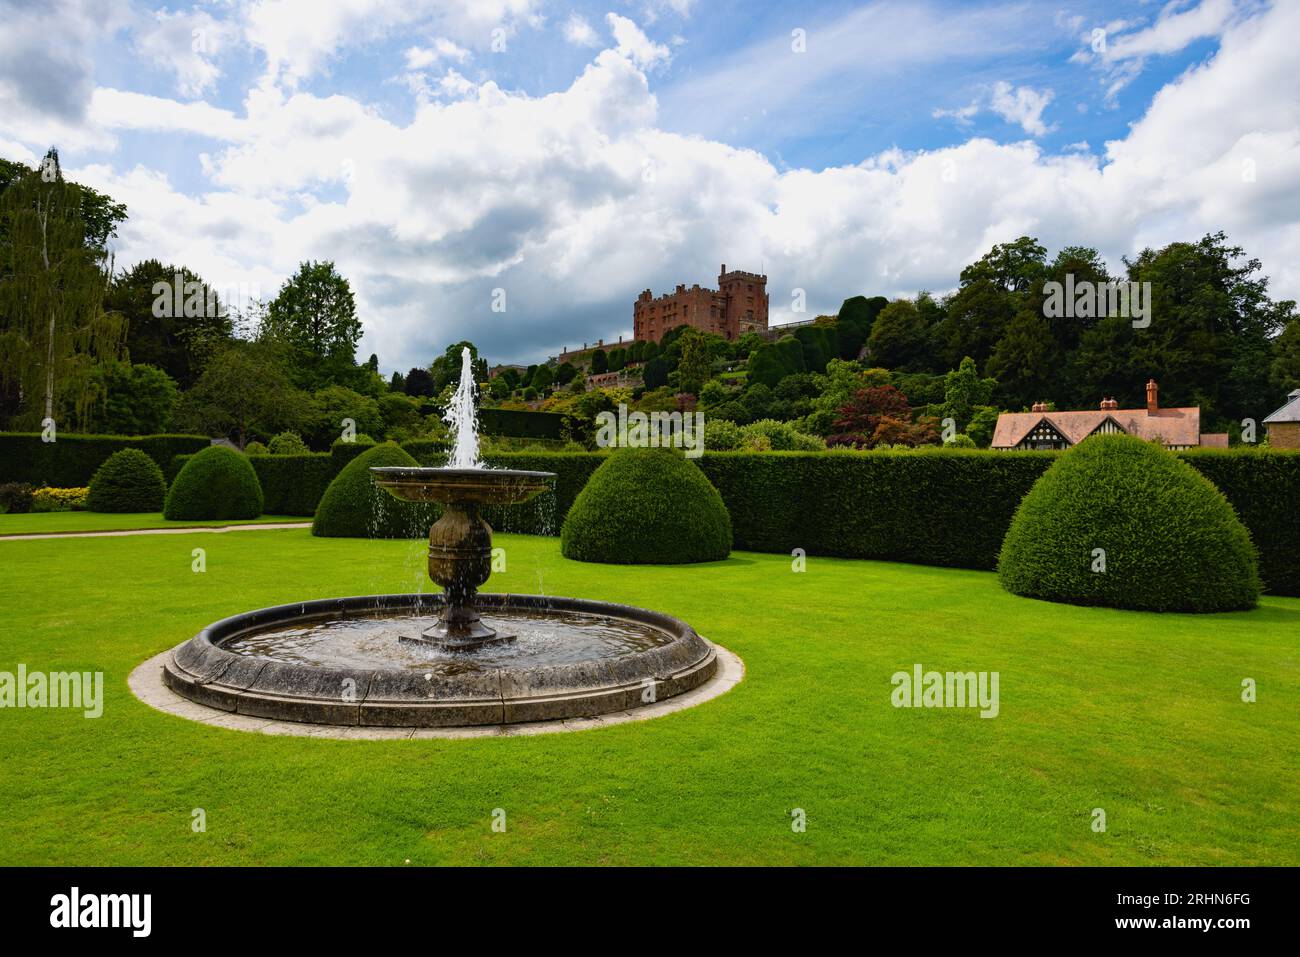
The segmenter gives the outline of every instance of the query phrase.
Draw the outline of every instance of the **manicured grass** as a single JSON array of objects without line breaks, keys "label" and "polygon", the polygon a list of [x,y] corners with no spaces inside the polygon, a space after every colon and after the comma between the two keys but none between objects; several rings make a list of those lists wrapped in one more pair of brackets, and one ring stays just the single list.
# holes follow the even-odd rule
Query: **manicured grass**
[{"label": "manicured grass", "polygon": [[189,527],[220,527],[243,524],[310,522],[310,517],[268,515],[246,520],[205,520],[171,521],[164,519],[161,512],[143,513],[99,513],[84,511],[68,511],[43,513],[0,514],[0,537],[5,535]]},{"label": "manicured grass", "polygon": [[[0,542],[0,669],[104,669],[107,703],[98,720],[61,710],[0,710],[0,864],[826,864],[1300,864],[1300,652],[1300,599],[1267,598],[1252,612],[1203,616],[1150,614],[1046,604],[1005,594],[990,573],[810,557],[806,573],[793,573],[789,557],[741,553],[711,565],[627,568],[566,562],[553,539],[498,535],[509,565],[494,589],[610,599],[673,612],[744,657],[748,675],[737,688],[710,703],[658,719],[576,733],[466,740],[344,741],[266,736],[207,727],[156,712],[132,697],[125,678],[139,662],[235,611],[298,599],[416,589],[425,584],[423,542],[318,539],[295,531]],[[890,676],[919,662],[928,669],[1000,672],[1000,713],[892,708]],[[207,573],[191,573],[191,548],[207,549]],[[1243,678],[1258,682],[1257,704],[1239,698]],[[806,833],[791,830],[791,810],[807,812]],[[206,811],[206,833],[190,830],[194,808]],[[507,812],[507,832],[490,829],[495,808]],[[1091,830],[1094,807],[1107,814],[1106,833]]]}]

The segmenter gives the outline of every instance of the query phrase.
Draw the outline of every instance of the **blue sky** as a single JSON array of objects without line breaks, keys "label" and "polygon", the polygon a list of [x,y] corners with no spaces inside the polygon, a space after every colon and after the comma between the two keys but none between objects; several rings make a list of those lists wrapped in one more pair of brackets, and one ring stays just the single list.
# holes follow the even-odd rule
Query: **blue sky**
[{"label": "blue sky", "polygon": [[[119,265],[152,255],[189,265],[222,286],[271,295],[300,259],[333,258],[356,287],[366,334],[362,351],[377,351],[386,370],[426,362],[450,340],[474,337],[494,359],[522,361],[630,329],[631,301],[641,289],[713,281],[719,263],[768,272],[774,321],[791,321],[795,290],[804,290],[810,312],[833,310],[845,296],[951,289],[962,266],[993,244],[1029,232],[1049,245],[1094,244],[1114,263],[1137,249],[1222,228],[1263,260],[1279,294],[1300,294],[1297,186],[1300,94],[1292,61],[1298,4],[1242,0],[1175,0],[1169,3],[770,3],[727,0],[630,0],[560,5],[543,0],[233,0],[163,8],[119,0],[0,0],[0,155],[30,161],[54,143],[73,174],[127,202],[132,217],[117,240]],[[496,288],[508,292],[505,314],[486,308]]]}]

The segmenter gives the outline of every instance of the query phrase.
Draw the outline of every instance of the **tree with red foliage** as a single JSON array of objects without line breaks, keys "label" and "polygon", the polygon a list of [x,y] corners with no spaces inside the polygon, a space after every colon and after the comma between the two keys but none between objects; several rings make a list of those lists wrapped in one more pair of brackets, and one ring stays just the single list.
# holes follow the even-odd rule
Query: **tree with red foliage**
[{"label": "tree with red foliage", "polygon": [[914,446],[936,442],[938,437],[932,419],[927,418],[919,422],[912,422],[912,411],[905,395],[892,384],[858,390],[849,402],[842,406],[834,423],[835,432],[827,438],[827,446],[853,446],[870,449],[883,444],[901,444]]}]

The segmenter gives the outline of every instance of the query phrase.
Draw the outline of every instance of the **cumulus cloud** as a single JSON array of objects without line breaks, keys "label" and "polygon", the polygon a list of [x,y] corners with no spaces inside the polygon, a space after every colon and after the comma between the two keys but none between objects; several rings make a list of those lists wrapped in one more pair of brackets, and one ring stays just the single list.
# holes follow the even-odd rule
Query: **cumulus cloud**
[{"label": "cumulus cloud", "polygon": [[669,48],[665,45],[655,43],[631,20],[613,13],[608,13],[607,19],[617,44],[617,52],[628,58],[639,67],[644,69],[669,60],[671,56]]},{"label": "cumulus cloud", "polygon": [[566,21],[563,28],[564,35],[567,41],[578,46],[594,47],[599,46],[600,40],[596,32],[587,20],[577,14],[573,14]]},{"label": "cumulus cloud", "polygon": [[[184,263],[222,285],[255,283],[270,295],[304,258],[333,259],[354,285],[365,332],[361,353],[377,352],[386,369],[426,363],[449,342],[471,337],[494,359],[531,361],[564,347],[630,332],[632,299],[644,287],[666,292],[679,282],[710,283],[720,262],[769,274],[773,322],[790,320],[790,290],[807,289],[810,311],[833,311],[847,295],[942,292],[954,285],[960,269],[995,243],[1033,234],[1052,249],[1071,242],[1096,245],[1115,267],[1121,255],[1221,228],[1263,260],[1279,295],[1300,296],[1300,84],[1290,38],[1300,34],[1300,6],[1282,5],[1226,28],[1219,52],[1166,86],[1125,136],[1096,152],[1079,142],[1058,155],[1031,141],[1001,144],[981,136],[941,150],[884,152],[854,164],[822,169],[779,169],[763,155],[705,136],[665,131],[650,77],[667,56],[635,26],[598,53],[566,89],[535,96],[448,70],[456,97],[415,103],[412,115],[396,120],[346,95],[320,96],[266,80],[248,92],[240,112],[115,90],[98,90],[82,127],[88,137],[140,129],[203,134],[214,141],[201,157],[207,188],[187,190],[145,165],[90,164],[69,173],[127,203],[131,213],[117,247],[119,267],[150,256]],[[1005,85],[1007,113],[1028,132],[1044,123],[1047,92]],[[497,287],[508,293],[505,313],[490,309]],[[30,142],[0,122],[0,137]]]},{"label": "cumulus cloud", "polygon": [[1036,90],[1027,86],[1013,87],[1005,81],[999,81],[994,87],[990,103],[991,109],[1006,120],[1019,125],[1028,133],[1035,136],[1045,135],[1051,128],[1042,120],[1042,113],[1054,97],[1051,90]]}]

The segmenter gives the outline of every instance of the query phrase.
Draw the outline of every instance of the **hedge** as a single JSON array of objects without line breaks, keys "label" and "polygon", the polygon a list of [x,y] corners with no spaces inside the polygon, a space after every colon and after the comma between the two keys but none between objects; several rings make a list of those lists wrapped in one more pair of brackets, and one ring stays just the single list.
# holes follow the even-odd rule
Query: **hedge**
[{"label": "hedge", "polygon": [[556,413],[490,408],[480,408],[478,414],[480,430],[483,434],[527,438],[561,439],[563,435],[564,415]]},{"label": "hedge", "polygon": [[211,444],[206,436],[175,434],[136,436],[58,434],[55,442],[42,442],[40,433],[9,433],[0,433],[0,483],[25,482],[35,486],[86,487],[96,471],[113,453],[126,448],[139,449],[151,457],[166,473],[176,455],[197,453]]},{"label": "hedge", "polygon": [[731,514],[736,549],[788,553],[800,547],[809,555],[877,559],[983,569],[994,569],[1003,538],[1017,505],[1054,458],[1052,453],[937,449],[912,451],[789,453],[715,453],[701,458],[702,469],[723,497]]},{"label": "hedge", "polygon": [[[1011,519],[1021,499],[1060,453],[925,448],[917,451],[770,453],[707,453],[696,461],[722,495],[732,518],[735,549],[785,553],[798,546],[810,554],[883,559],[992,570]],[[1300,595],[1300,450],[1195,450],[1178,453],[1221,489],[1250,532],[1259,553],[1260,574],[1268,594]],[[573,501],[608,453],[520,452],[487,455],[491,466],[557,472],[556,489],[522,505],[484,511],[495,530],[557,535]],[[304,471],[294,483],[291,466],[274,466],[275,456],[254,456],[250,459],[267,489],[267,514],[313,515],[321,494],[340,467],[327,453],[303,457]],[[446,460],[441,442],[419,440],[401,446],[421,464],[437,466]],[[272,484],[294,491],[276,501]],[[173,476],[183,461],[163,470]],[[265,477],[279,467],[281,478]]]},{"label": "hedge", "polygon": [[416,461],[396,445],[386,444],[371,447],[351,461],[333,480],[322,497],[310,530],[314,536],[374,538],[418,538],[427,536],[429,529],[441,513],[439,505],[400,500],[375,484],[369,469],[373,467],[414,466]]},{"label": "hedge", "polygon": [[1258,553],[1260,576],[1267,594],[1300,596],[1300,451],[1252,449],[1197,449],[1179,454],[1221,490],[1250,533]]}]

